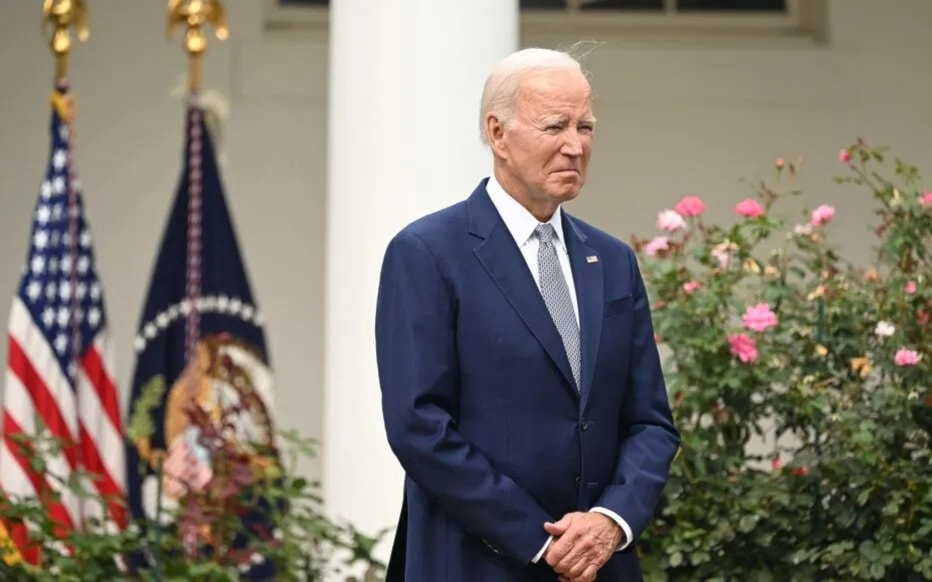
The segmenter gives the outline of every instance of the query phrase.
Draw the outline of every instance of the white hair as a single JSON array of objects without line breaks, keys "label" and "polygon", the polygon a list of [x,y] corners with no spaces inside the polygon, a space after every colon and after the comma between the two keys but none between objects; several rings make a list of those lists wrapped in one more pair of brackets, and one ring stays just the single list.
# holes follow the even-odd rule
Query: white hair
[{"label": "white hair", "polygon": [[564,69],[575,70],[588,77],[582,68],[578,57],[574,56],[573,50],[556,50],[540,48],[527,48],[511,54],[498,63],[486,79],[481,99],[479,120],[480,138],[485,145],[489,144],[486,126],[486,118],[489,113],[494,113],[505,126],[509,125],[514,116],[520,82],[524,76],[533,71]]}]

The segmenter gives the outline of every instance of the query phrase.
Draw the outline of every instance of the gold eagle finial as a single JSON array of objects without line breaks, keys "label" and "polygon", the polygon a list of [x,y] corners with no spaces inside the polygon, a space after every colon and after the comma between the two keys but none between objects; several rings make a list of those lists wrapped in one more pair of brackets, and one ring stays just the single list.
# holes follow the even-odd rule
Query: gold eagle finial
[{"label": "gold eagle finial", "polygon": [[79,40],[86,41],[89,37],[89,30],[87,24],[87,10],[84,0],[43,0],[43,6],[42,29],[51,28],[50,46],[56,57],[56,76],[59,80],[67,75],[67,61],[72,45],[70,30],[72,26],[76,28]]},{"label": "gold eagle finial", "polygon": [[171,39],[173,30],[177,25],[186,25],[186,31],[184,41],[184,46],[190,57],[190,66],[189,85],[192,90],[199,88],[201,83],[201,59],[207,47],[207,36],[202,29],[206,25],[213,25],[217,39],[224,40],[228,38],[229,34],[225,9],[220,0],[169,0],[167,26],[167,34]]}]

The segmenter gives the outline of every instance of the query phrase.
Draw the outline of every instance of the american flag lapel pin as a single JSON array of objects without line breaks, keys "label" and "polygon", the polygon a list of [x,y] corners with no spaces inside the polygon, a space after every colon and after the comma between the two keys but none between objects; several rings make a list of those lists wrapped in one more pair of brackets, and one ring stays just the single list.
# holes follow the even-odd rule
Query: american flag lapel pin
[{"label": "american flag lapel pin", "polygon": [[598,262],[598,258],[596,255],[586,256],[586,262],[590,264]]}]

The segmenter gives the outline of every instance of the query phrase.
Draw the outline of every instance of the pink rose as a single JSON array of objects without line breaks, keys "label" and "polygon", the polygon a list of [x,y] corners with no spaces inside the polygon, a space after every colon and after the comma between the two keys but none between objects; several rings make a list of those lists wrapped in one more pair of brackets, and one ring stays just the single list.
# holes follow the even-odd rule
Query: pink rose
[{"label": "pink rose", "polygon": [[831,221],[835,215],[835,208],[831,206],[823,204],[812,211],[810,223],[813,226],[821,226]]},{"label": "pink rose", "polygon": [[922,194],[920,201],[921,206],[932,206],[932,191],[927,191]]},{"label": "pink rose", "polygon": [[667,250],[669,246],[667,237],[660,236],[653,239],[644,246],[644,251],[647,256],[656,256],[660,251]]},{"label": "pink rose", "polygon": [[679,201],[674,208],[676,212],[685,217],[690,217],[700,215],[705,209],[705,204],[700,198],[693,196],[686,196]]},{"label": "pink rose", "polygon": [[700,283],[694,280],[690,280],[682,284],[682,289],[687,295],[691,294],[700,287]]},{"label": "pink rose", "polygon": [[778,457],[773,459],[771,465],[773,470],[776,471],[780,470],[784,465],[783,461]]},{"label": "pink rose", "polygon": [[913,366],[918,365],[923,356],[916,351],[905,348],[901,348],[895,353],[894,360],[895,364],[899,366]]},{"label": "pink rose", "polygon": [[737,204],[734,210],[738,215],[748,218],[755,218],[760,216],[764,213],[764,209],[757,200],[751,199],[745,199]]},{"label": "pink rose", "polygon": [[839,161],[846,164],[851,162],[851,153],[846,149],[844,149],[839,152]]},{"label": "pink rose", "polygon": [[775,165],[777,169],[781,169],[783,168],[785,164],[785,160],[782,158],[777,158],[775,162]]},{"label": "pink rose", "polygon": [[753,331],[762,332],[778,324],[778,320],[776,315],[767,303],[760,303],[752,306],[748,306],[742,318],[745,327]]},{"label": "pink rose", "polygon": [[658,214],[657,227],[662,230],[669,232],[673,232],[688,227],[683,217],[677,212],[673,210],[664,210]]},{"label": "pink rose", "polygon": [[746,334],[736,334],[729,337],[728,340],[731,353],[739,358],[742,363],[751,363],[757,360],[759,354],[758,353],[755,340]]},{"label": "pink rose", "polygon": [[904,289],[905,293],[910,295],[916,293],[917,289],[917,285],[915,281],[909,280],[905,285]]}]

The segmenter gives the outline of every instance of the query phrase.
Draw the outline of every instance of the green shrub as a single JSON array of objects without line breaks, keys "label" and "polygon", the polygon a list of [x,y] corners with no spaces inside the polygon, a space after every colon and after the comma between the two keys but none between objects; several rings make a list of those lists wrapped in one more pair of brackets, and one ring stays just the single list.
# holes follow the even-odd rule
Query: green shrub
[{"label": "green shrub", "polygon": [[760,184],[755,197],[739,202],[734,225],[706,224],[702,200],[689,196],[657,219],[664,236],[635,242],[652,299],[658,344],[664,356],[672,405],[683,439],[656,519],[639,543],[649,580],[932,580],[932,405],[930,352],[932,193],[922,191],[918,170],[894,159],[891,178],[884,177],[887,153],[860,140],[838,155],[849,174],[836,180],[853,188],[850,196],[871,195],[876,207],[876,257],[867,265],[852,265],[833,243],[831,233],[835,209],[826,205],[804,210],[802,223],[791,227],[780,216],[800,166],[777,160],[775,185]]}]

